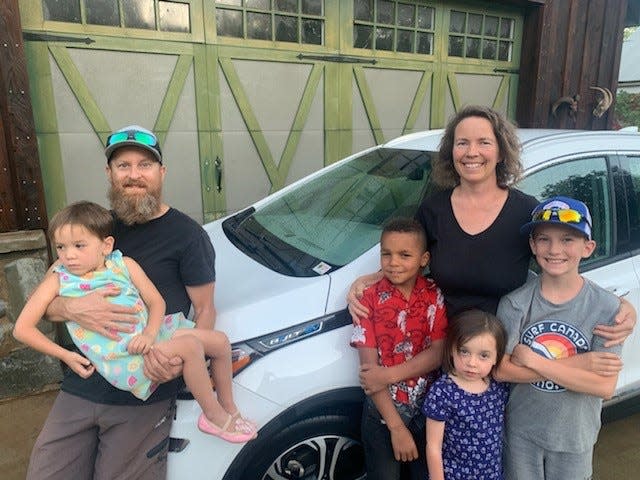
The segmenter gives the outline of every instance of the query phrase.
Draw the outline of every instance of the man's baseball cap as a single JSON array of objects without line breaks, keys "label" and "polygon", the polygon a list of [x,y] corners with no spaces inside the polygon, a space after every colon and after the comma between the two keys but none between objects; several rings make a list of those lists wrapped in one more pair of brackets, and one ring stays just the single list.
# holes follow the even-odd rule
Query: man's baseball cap
[{"label": "man's baseball cap", "polygon": [[162,155],[159,143],[156,136],[149,130],[137,125],[131,125],[122,128],[112,133],[107,139],[105,150],[105,154],[109,163],[114,151],[125,146],[134,146],[143,148],[153,153],[158,162],[162,165]]},{"label": "man's baseball cap", "polygon": [[530,234],[537,225],[551,224],[562,225],[574,229],[578,231],[591,240],[592,219],[588,207],[583,202],[568,197],[560,196],[555,196],[544,201],[534,208],[532,212],[532,221],[522,226],[520,230],[520,234]]}]

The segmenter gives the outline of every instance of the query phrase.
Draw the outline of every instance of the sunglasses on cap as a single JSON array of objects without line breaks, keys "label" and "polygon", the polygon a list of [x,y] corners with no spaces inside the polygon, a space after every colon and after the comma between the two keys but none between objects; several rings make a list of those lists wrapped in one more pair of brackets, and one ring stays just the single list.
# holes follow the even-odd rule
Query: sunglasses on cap
[{"label": "sunglasses on cap", "polygon": [[110,147],[119,143],[132,140],[160,151],[158,140],[154,135],[148,133],[135,130],[129,130],[113,133],[108,137],[106,147]]},{"label": "sunglasses on cap", "polygon": [[566,209],[552,208],[550,209],[541,210],[533,215],[532,219],[534,222],[543,221],[548,221],[554,218],[563,223],[579,223],[584,222],[591,227],[591,225],[587,217],[575,210],[571,209]]}]

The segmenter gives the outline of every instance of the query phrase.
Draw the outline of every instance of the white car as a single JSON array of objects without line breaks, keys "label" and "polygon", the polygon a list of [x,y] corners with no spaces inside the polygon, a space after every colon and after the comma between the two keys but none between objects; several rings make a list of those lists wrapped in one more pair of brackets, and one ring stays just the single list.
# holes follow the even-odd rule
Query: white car
[{"label": "white car", "polygon": [[[205,225],[217,254],[217,279],[216,286],[217,328],[227,333],[233,345],[235,363],[234,394],[241,411],[260,425],[258,438],[244,445],[234,445],[197,431],[196,422],[201,409],[188,395],[180,399],[172,429],[168,479],[264,479],[364,479],[363,454],[359,441],[360,407],[363,396],[357,377],[358,353],[348,345],[352,327],[345,300],[349,286],[357,276],[379,269],[378,240],[383,223],[392,216],[412,216],[424,195],[430,192],[430,159],[436,154],[442,131],[429,131],[404,136],[354,155],[321,170],[231,216]],[[629,299],[640,312],[640,134],[636,132],[585,132],[542,130],[520,130],[526,177],[517,187],[539,199],[562,193],[585,201],[591,209],[597,252],[582,264],[582,272],[603,287]],[[640,334],[636,330],[624,345],[624,363],[613,402],[640,392]]]}]

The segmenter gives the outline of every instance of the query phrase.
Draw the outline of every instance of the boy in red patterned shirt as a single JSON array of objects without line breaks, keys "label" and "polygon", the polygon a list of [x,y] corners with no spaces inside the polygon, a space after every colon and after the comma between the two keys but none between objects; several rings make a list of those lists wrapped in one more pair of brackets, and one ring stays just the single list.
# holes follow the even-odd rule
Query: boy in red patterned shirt
[{"label": "boy in red patterned shirt", "polygon": [[432,281],[423,277],[422,272],[429,260],[426,237],[422,226],[413,219],[398,218],[392,220],[384,227],[381,237],[381,265],[384,278],[364,291],[361,303],[369,309],[370,314],[354,327],[351,344],[358,349],[360,361],[360,380],[367,396],[364,406],[361,426],[368,480],[391,480],[400,478],[402,463],[407,461],[411,479],[427,479],[425,457],[425,419],[420,410],[431,379],[430,374],[440,366],[447,322],[442,293]]}]

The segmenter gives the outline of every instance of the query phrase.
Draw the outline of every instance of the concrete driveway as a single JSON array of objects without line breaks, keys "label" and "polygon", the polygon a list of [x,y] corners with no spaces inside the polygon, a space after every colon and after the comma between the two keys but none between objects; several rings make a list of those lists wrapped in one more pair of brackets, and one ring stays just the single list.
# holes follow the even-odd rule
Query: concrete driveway
[{"label": "concrete driveway", "polygon": [[[16,400],[0,403],[0,470],[3,480],[24,480],[29,453],[57,393],[57,389],[49,392]],[[640,466],[640,413],[623,419],[608,423],[602,428],[595,452],[594,467],[594,480],[617,480],[639,478]]]}]

